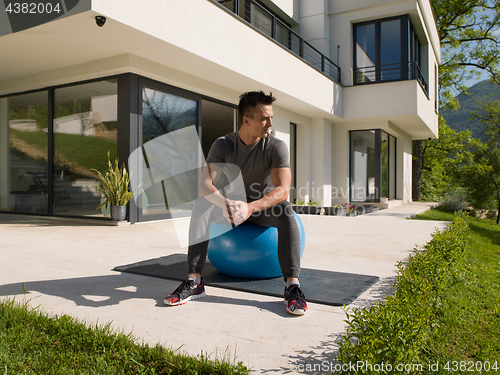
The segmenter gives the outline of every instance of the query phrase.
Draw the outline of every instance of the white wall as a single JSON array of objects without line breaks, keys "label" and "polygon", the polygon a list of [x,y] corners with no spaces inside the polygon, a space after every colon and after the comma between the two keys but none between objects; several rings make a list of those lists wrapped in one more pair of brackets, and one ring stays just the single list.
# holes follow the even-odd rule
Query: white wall
[{"label": "white wall", "polygon": [[330,57],[330,42],[331,36],[328,6],[328,0],[309,0],[300,2],[300,35],[315,48],[327,57]]},{"label": "white wall", "polygon": [[324,206],[331,206],[331,189],[332,177],[331,173],[332,153],[332,145],[331,141],[332,133],[332,125],[329,121],[322,119],[312,119],[311,139],[312,165],[311,179],[312,191],[311,198],[313,201],[317,201]]},{"label": "white wall", "polygon": [[332,134],[331,138],[332,148],[332,161],[331,165],[332,185],[332,200],[331,204],[333,205],[345,203],[349,200],[349,132],[347,126],[332,125]]}]

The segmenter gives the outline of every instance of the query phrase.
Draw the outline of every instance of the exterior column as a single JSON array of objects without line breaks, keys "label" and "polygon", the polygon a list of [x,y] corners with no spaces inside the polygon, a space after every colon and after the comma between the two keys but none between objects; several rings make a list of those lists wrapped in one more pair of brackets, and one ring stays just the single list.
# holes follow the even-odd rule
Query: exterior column
[{"label": "exterior column", "polygon": [[328,120],[321,118],[313,119],[312,126],[312,190],[312,200],[317,201],[323,206],[331,206],[331,201],[332,161],[332,145],[331,141],[332,135],[332,125]]},{"label": "exterior column", "polygon": [[296,200],[308,202],[311,198],[312,165],[313,161],[311,150],[312,149],[311,138],[312,133],[310,125],[297,124],[297,172],[296,181],[297,185]]},{"label": "exterior column", "polygon": [[329,0],[308,0],[300,2],[300,33],[303,38],[325,56],[330,58],[330,32],[329,9]]},{"label": "exterior column", "polygon": [[398,139],[397,146],[398,148],[402,146],[402,151],[397,151],[398,156],[397,165],[397,192],[396,199],[402,199],[404,204],[412,202],[412,140],[410,136],[405,136],[402,140]]}]

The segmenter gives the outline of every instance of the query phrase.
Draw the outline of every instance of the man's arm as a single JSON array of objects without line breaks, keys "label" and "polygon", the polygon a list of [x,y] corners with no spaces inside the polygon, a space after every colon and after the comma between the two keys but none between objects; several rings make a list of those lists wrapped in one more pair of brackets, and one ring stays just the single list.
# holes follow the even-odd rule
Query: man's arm
[{"label": "man's arm", "polygon": [[199,187],[200,195],[206,199],[210,202],[224,209],[226,208],[227,204],[227,199],[223,197],[214,185],[218,181],[222,174],[222,167],[216,164],[206,163],[202,171]]},{"label": "man's arm", "polygon": [[233,219],[236,224],[238,224],[248,219],[248,217],[254,213],[267,209],[287,199],[289,194],[291,182],[291,172],[290,168],[285,167],[283,168],[273,168],[271,171],[271,178],[274,188],[263,197],[257,200],[247,204],[247,203],[239,201],[231,201],[230,203]]}]

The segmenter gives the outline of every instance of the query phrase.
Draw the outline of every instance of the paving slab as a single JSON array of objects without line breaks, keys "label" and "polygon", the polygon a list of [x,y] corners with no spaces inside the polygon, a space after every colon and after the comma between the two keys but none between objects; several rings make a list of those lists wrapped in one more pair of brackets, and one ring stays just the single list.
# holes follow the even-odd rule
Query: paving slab
[{"label": "paving slab", "polygon": [[[176,228],[188,228],[189,219],[181,219],[174,225],[173,220],[119,226],[99,225],[94,222],[25,217],[0,215],[0,298],[14,298],[19,301],[27,300],[32,305],[52,314],[67,314],[91,324],[111,324],[116,330],[131,333],[140,341],[151,345],[160,344],[192,355],[207,354],[215,358],[227,358],[234,362],[241,361],[257,374],[301,373],[300,369],[334,363],[338,340],[346,328],[343,308],[310,303],[308,315],[297,318],[286,313],[282,299],[273,297],[206,286],[207,297],[182,306],[170,307],[163,306],[163,298],[177,287],[179,282],[112,271],[115,266],[187,251],[177,239]],[[407,218],[431,208],[435,204],[412,203],[355,217],[300,215],[307,235],[302,267],[377,276],[381,279],[347,308],[367,307],[391,292],[397,270],[396,263],[405,260],[414,248],[422,248],[435,230],[444,230],[446,222],[408,220]],[[318,288],[335,288],[335,285],[318,285]]]}]

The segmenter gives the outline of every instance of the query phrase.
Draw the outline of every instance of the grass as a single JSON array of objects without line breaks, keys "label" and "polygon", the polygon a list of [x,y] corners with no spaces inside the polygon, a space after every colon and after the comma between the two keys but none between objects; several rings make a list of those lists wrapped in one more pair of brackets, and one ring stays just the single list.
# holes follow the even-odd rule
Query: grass
[{"label": "grass", "polygon": [[356,369],[356,374],[384,374],[401,373],[396,367],[403,364],[406,374],[493,373],[500,372],[500,258],[500,226],[487,219],[472,218],[462,213],[452,214],[434,210],[418,216],[416,220],[436,220],[452,222],[444,232],[436,231],[422,251],[415,249],[406,263],[398,263],[399,270],[393,294],[386,297],[382,302],[363,309],[346,310],[348,328],[339,343],[339,361],[343,364],[367,364]]},{"label": "grass", "polygon": [[157,346],[152,347],[138,343],[131,335],[113,332],[109,325],[89,327],[66,315],[52,316],[31,308],[26,303],[21,304],[11,300],[2,300],[0,304],[0,373],[6,374],[249,374],[248,370],[241,363],[235,364],[230,363],[229,358],[212,359],[205,355],[193,357]]},{"label": "grass", "polygon": [[[68,163],[79,166],[90,173],[90,169],[94,168],[100,171],[105,171],[107,168],[107,152],[110,151],[112,161],[116,156],[117,149],[116,142],[96,137],[90,137],[81,135],[60,133],[54,134],[55,142],[55,160],[56,168],[60,168]],[[12,129],[10,131],[19,139],[25,142],[30,146],[43,154],[47,155],[47,134],[41,131],[35,132],[29,132]]]},{"label": "grass", "polygon": [[[464,277],[458,282],[447,289],[442,299],[443,307],[443,314],[438,334],[434,337],[434,341],[431,349],[437,359],[442,362],[451,361],[491,362],[500,361],[500,289],[500,227],[493,220],[485,219],[470,218],[469,226],[470,230],[469,249],[465,254],[464,265]],[[416,217],[421,220],[452,220],[452,214],[434,210]]]}]

